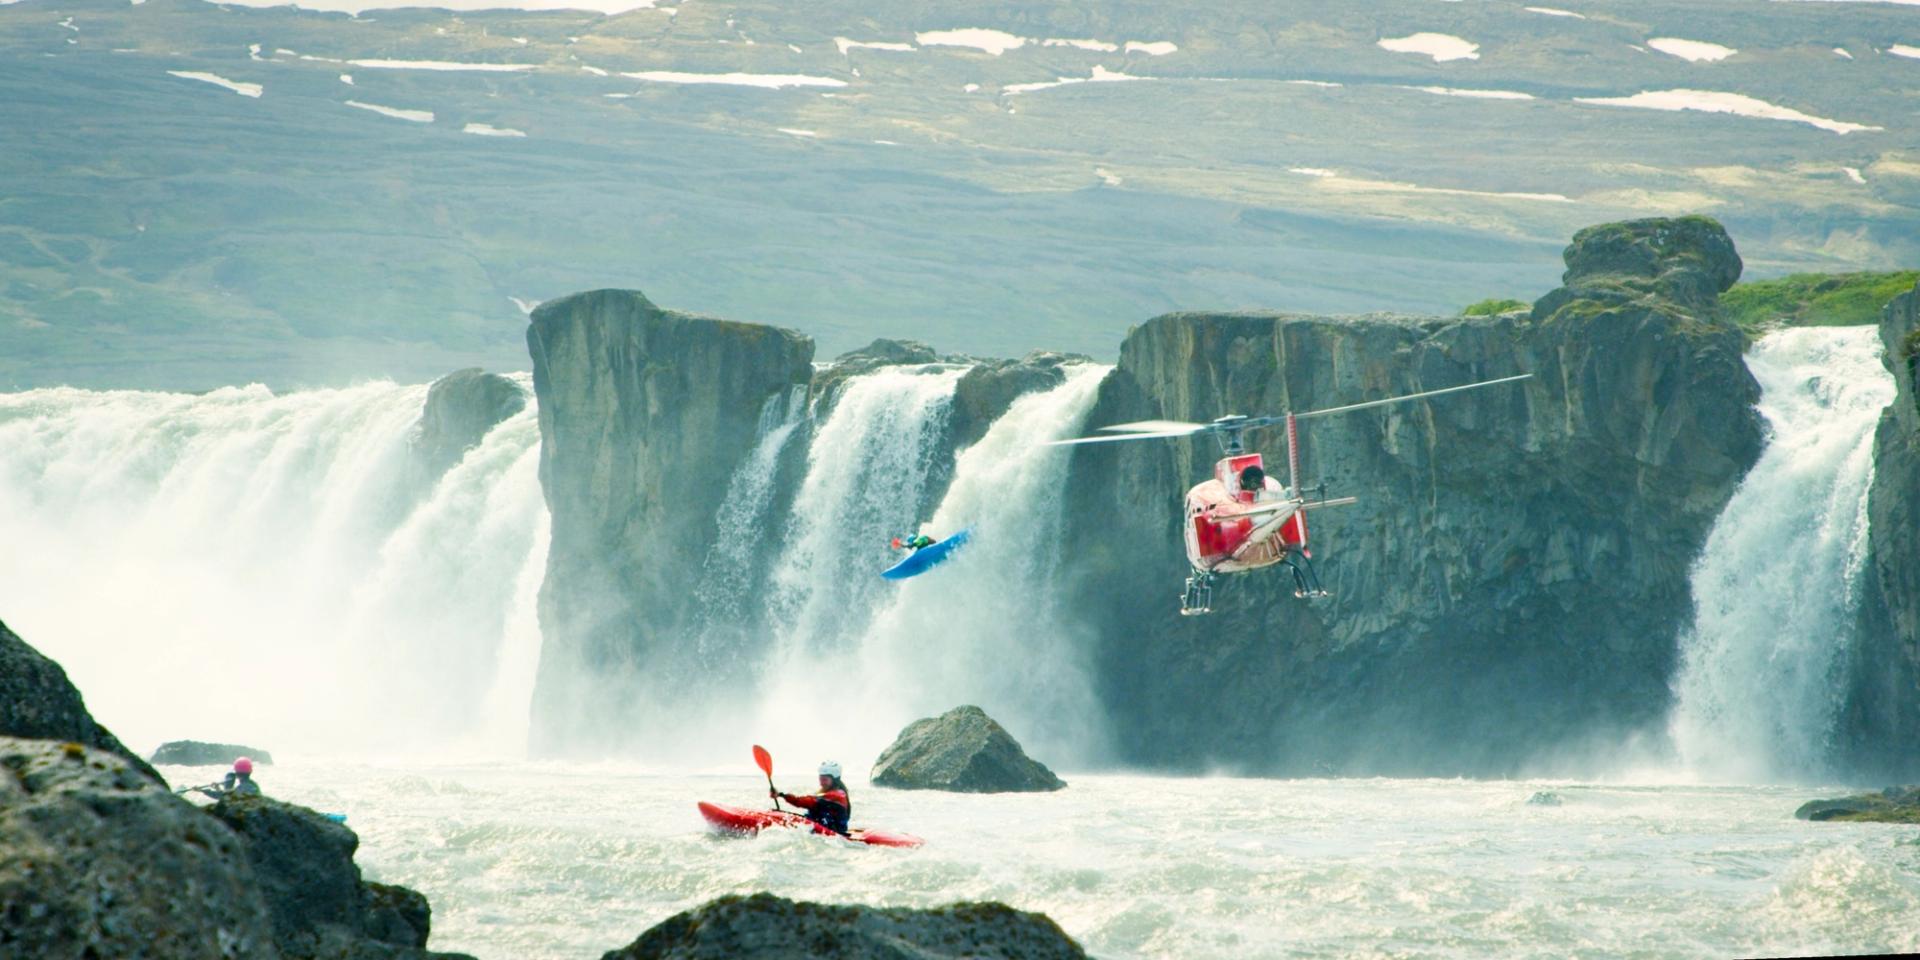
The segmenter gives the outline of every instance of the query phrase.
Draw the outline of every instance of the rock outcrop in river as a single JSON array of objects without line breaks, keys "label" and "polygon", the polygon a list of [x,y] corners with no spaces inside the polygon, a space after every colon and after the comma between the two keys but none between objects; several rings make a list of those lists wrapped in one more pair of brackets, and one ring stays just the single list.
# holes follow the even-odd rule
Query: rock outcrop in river
[{"label": "rock outcrop in river", "polygon": [[521,387],[509,378],[474,367],[452,372],[436,381],[430,386],[412,447],[420,468],[428,479],[436,480],[459,462],[468,450],[479,444],[491,429],[523,409],[527,398]]},{"label": "rock outcrop in river", "polygon": [[77,742],[114,754],[144,775],[164,785],[164,779],[145,761],[126,748],[109,730],[94,721],[81,696],[59,664],[39,653],[0,621],[0,735],[24,738]]},{"label": "rock outcrop in river", "polygon": [[[1149,321],[1125,339],[1118,369],[1104,384],[1089,424],[1301,411],[1525,372],[1529,382],[1303,423],[1304,486],[1326,481],[1329,495],[1358,495],[1359,504],[1312,513],[1314,553],[1331,600],[1299,602],[1284,572],[1227,577],[1216,588],[1214,615],[1182,619],[1174,611],[1185,564],[1177,497],[1221,455],[1211,441],[1138,442],[1075,448],[1067,528],[1079,532],[1063,595],[1093,623],[1099,640],[1091,663],[1124,761],[1195,770],[1217,765],[1270,772],[1502,774],[1554,753],[1658,725],[1669,703],[1677,635],[1690,616],[1689,569],[1718,513],[1761,449],[1756,384],[1742,362],[1742,333],[1714,317],[1715,295],[1737,279],[1741,264],[1723,230],[1710,220],[1690,218],[1605,225],[1580,232],[1567,250],[1565,282],[1527,313],[1488,318],[1326,317],[1265,313],[1172,314]],[[1286,473],[1284,435],[1255,436],[1277,477]]]},{"label": "rock outcrop in river", "polygon": [[540,477],[552,519],[552,542],[539,606],[544,643],[533,709],[532,750],[591,750],[628,724],[618,723],[644,678],[691,674],[674,642],[695,633],[699,565],[718,535],[716,511],[735,468],[751,447],[766,403],[810,382],[814,344],[809,338],[789,330],[710,319],[659,309],[636,291],[600,290],[549,301],[534,311],[528,334],[542,439]]},{"label": "rock outcrop in river", "polygon": [[272,761],[270,754],[266,751],[241,745],[182,740],[166,742],[156,749],[150,761],[155,764],[192,766],[227,765],[242,757],[246,757],[257,764],[270,765]]},{"label": "rock outcrop in river", "polygon": [[1869,496],[1870,544],[1863,582],[1859,636],[1849,667],[1851,683],[1840,725],[1846,765],[1868,772],[1900,777],[1920,775],[1920,290],[1900,295],[1886,308],[1880,328],[1885,363],[1895,378],[1896,397],[1883,413],[1875,435],[1874,480]]},{"label": "rock outcrop in river", "polygon": [[606,953],[601,960],[786,960],[798,957],[829,957],[844,960],[1080,960],[1086,953],[1048,917],[993,903],[963,903],[932,909],[882,908],[797,902],[765,893],[748,896],[725,896],[661,922],[624,948]]},{"label": "rock outcrop in river", "polygon": [[1015,739],[978,706],[959,706],[941,716],[913,721],[877,759],[871,776],[874,785],[904,789],[925,789],[977,793],[1058,791],[1066,786],[1049,768],[1028,756]]}]

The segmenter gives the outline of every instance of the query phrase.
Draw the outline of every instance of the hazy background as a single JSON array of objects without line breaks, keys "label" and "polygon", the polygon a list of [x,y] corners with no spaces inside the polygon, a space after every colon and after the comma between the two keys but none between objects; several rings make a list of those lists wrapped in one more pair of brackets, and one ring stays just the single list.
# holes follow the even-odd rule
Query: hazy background
[{"label": "hazy background", "polygon": [[[0,10],[0,390],[60,383],[198,389],[255,379],[277,386],[336,384],[379,374],[418,382],[462,364],[524,369],[524,309],[542,299],[597,286],[637,286],[662,305],[806,330],[829,356],[879,335],[918,336],[952,350],[1005,355],[1043,346],[1111,358],[1127,326],[1173,308],[1451,311],[1485,296],[1532,297],[1555,285],[1564,238],[1584,224],[1643,215],[1706,211],[1728,224],[1754,277],[1794,270],[1896,266],[1920,257],[1919,22],[1905,5],[1738,1],[1528,5],[1521,1],[1150,4],[694,1],[621,13],[379,10],[362,15],[174,0],[20,0]],[[1581,103],[1672,90],[1665,100],[1736,106],[1786,119]],[[1381,46],[1423,32],[1460,38],[1453,60]],[[680,74],[731,74],[735,82],[690,84]]]}]

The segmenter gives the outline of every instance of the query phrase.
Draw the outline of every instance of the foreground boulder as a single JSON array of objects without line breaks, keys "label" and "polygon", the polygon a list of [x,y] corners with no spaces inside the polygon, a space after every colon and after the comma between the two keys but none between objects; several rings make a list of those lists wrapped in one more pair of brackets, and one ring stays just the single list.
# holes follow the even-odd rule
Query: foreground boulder
[{"label": "foreground boulder", "polygon": [[266,751],[241,745],[182,740],[163,743],[154,753],[149,761],[153,764],[195,766],[229,765],[241,757],[247,757],[257,764],[272,765],[271,755]]},{"label": "foreground boulder", "polygon": [[424,896],[405,888],[364,882],[353,858],[359,839],[353,831],[309,809],[264,797],[226,798],[206,810],[239,835],[270,918],[273,939],[284,956],[291,958],[387,958],[417,960],[458,957],[424,951],[430,928],[430,909]]},{"label": "foreground boulder", "polygon": [[80,694],[58,664],[38,652],[0,622],[0,735],[34,739],[69,741],[91,746],[118,756],[142,774],[164,784],[164,779],[91,717]]},{"label": "foreground boulder", "polygon": [[933,909],[881,908],[796,902],[762,892],[751,896],[726,896],[665,920],[625,948],[606,953],[601,960],[786,960],[797,957],[831,957],[837,960],[1076,960],[1087,954],[1046,915],[1020,911],[999,903],[961,903]]},{"label": "foreground boulder", "polygon": [[476,368],[458,370],[431,384],[412,445],[414,455],[427,476],[436,479],[458,463],[468,450],[478,445],[494,427],[524,409],[528,397],[520,386],[506,377]]},{"label": "foreground boulder", "polygon": [[1054,791],[1067,786],[1044,765],[1028,757],[1017,742],[978,706],[961,706],[937,718],[922,719],[910,724],[877,760],[871,777],[875,785],[906,789],[928,789],[974,793]]},{"label": "foreground boulder", "polygon": [[0,737],[0,890],[0,956],[28,958],[137,957],[173,960],[268,958],[277,956],[271,924],[238,838],[118,754],[70,743]]},{"label": "foreground boulder", "polygon": [[1814,800],[1802,805],[1795,813],[1796,818],[1812,821],[1866,822],[1920,824],[1920,786],[1889,787],[1880,792],[1829,800]]}]

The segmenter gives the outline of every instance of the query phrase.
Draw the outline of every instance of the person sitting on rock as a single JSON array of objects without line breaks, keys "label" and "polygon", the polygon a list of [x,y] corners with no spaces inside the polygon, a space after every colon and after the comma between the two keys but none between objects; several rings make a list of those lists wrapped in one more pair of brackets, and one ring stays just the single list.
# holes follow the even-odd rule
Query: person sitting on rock
[{"label": "person sitting on rock", "polygon": [[780,793],[770,786],[770,794],[806,811],[806,819],[842,836],[848,834],[851,809],[847,788],[841,777],[841,766],[836,761],[822,762],[819,768],[820,793],[812,795],[797,795]]},{"label": "person sitting on rock", "polygon": [[910,548],[916,552],[936,542],[934,539],[923,534],[904,538],[896,537],[891,541],[891,546],[895,549],[901,549]]},{"label": "person sitting on rock", "polygon": [[242,756],[236,759],[231,770],[226,776],[223,782],[195,788],[202,793],[217,800],[232,796],[248,797],[261,795],[261,788],[251,777],[253,770],[253,763],[250,758]]}]

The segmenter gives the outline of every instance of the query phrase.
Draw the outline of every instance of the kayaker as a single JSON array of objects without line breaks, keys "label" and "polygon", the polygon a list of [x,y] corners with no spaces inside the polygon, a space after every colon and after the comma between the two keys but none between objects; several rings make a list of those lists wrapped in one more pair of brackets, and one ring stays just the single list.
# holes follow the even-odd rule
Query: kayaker
[{"label": "kayaker", "polygon": [[935,543],[934,539],[925,535],[919,535],[904,538],[896,537],[890,542],[894,549],[911,549],[917,551]]},{"label": "kayaker", "polygon": [[230,796],[258,796],[262,793],[260,786],[251,779],[253,764],[250,758],[242,756],[236,759],[232,769],[226,776],[223,782],[195,788],[200,792],[217,800]]},{"label": "kayaker", "polygon": [[836,761],[822,762],[819,768],[820,791],[813,795],[797,795],[778,792],[770,786],[770,795],[776,797],[804,810],[807,819],[843,836],[848,833],[850,820],[850,800],[846,786],[841,778],[841,766]]}]

